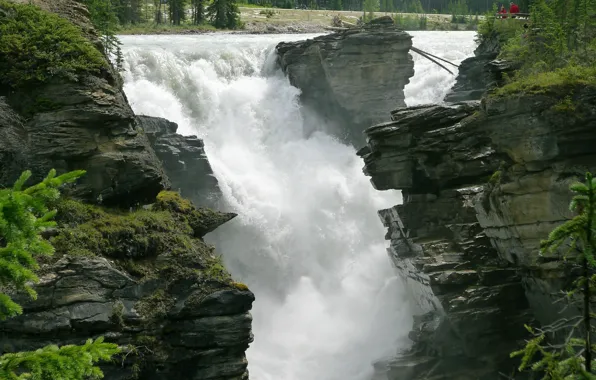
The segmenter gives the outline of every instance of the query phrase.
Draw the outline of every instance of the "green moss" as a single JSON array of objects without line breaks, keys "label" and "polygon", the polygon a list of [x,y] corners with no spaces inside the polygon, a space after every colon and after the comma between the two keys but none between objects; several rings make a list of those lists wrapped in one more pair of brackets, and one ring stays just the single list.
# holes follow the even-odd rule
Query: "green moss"
[{"label": "green moss", "polygon": [[82,204],[77,205],[75,201],[70,201],[65,204],[68,208],[66,215],[60,214],[63,219],[84,222],[71,228],[65,229],[57,236],[52,239],[52,243],[59,254],[91,255],[105,256],[118,259],[140,258],[153,257],[161,253],[182,254],[193,250],[191,239],[192,228],[182,220],[176,218],[172,213],[165,211],[140,210],[128,213],[124,213],[113,210],[107,212],[96,207]]},{"label": "green moss", "polygon": [[164,210],[178,212],[183,213],[187,213],[191,212],[195,208],[189,200],[183,198],[179,193],[171,191],[162,191],[157,195],[155,204],[153,209],[160,210]]},{"label": "green moss", "polygon": [[[58,209],[57,220],[60,226],[58,235],[50,239],[56,250],[55,258],[65,255],[94,256],[102,256],[111,258],[123,269],[133,276],[143,280],[161,278],[169,282],[184,278],[199,281],[213,281],[223,284],[230,284],[231,278],[224,266],[220,257],[215,254],[214,249],[197,236],[197,230],[203,228],[211,222],[217,212],[207,209],[197,210],[190,201],[173,192],[161,192],[153,206],[130,212],[91,205],[72,199],[62,199],[54,206]],[[168,260],[154,260],[159,255]]]},{"label": "green moss", "polygon": [[525,76],[517,75],[508,83],[495,91],[494,95],[499,96],[504,96],[523,93],[528,94],[541,94],[554,92],[559,93],[564,93],[573,88],[580,86],[589,86],[596,87],[596,67],[589,67],[574,65],[570,65],[563,68],[557,69],[553,71],[543,72]]},{"label": "green moss", "polygon": [[242,291],[246,291],[249,289],[247,285],[243,283],[234,281],[234,282],[231,283],[231,286],[237,289]]},{"label": "green moss", "polygon": [[490,177],[488,182],[492,185],[496,185],[500,183],[502,174],[502,170],[498,170],[494,172],[491,177]]},{"label": "green moss", "polygon": [[563,113],[573,113],[576,111],[576,107],[571,96],[570,97],[569,95],[564,98],[555,104],[552,108],[555,111]]},{"label": "green moss", "polygon": [[107,62],[102,55],[82,34],[79,28],[57,15],[42,10],[36,6],[12,3],[5,0],[0,0],[0,85],[5,85],[14,89],[46,82],[56,76],[70,80],[77,80],[80,75],[88,73],[99,73],[102,68],[107,67]]},{"label": "green moss", "polygon": [[111,319],[114,324],[121,327],[124,326],[123,315],[124,306],[123,303],[119,301],[114,304],[112,311]]},{"label": "green moss", "polygon": [[167,294],[163,289],[158,289],[156,292],[149,296],[142,299],[136,303],[135,308],[142,317],[147,320],[163,319],[166,316],[168,311],[173,305],[175,301],[170,297]]}]

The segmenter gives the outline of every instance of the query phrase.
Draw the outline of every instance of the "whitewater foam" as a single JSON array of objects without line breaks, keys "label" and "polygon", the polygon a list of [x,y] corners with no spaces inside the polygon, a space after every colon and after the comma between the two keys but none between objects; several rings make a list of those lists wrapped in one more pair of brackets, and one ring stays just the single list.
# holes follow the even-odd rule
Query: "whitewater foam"
[{"label": "whitewater foam", "polygon": [[[305,123],[300,113],[299,93],[274,66],[272,49],[277,42],[303,39],[308,36],[285,35],[257,36],[216,34],[207,36],[159,36],[123,37],[125,60],[125,91],[136,113],[164,117],[179,123],[181,134],[196,134],[205,139],[206,151],[223,193],[224,208],[239,214],[233,221],[221,227],[208,237],[215,244],[236,279],[247,283],[257,298],[252,312],[255,341],[247,353],[252,380],[369,380],[372,373],[371,362],[390,355],[409,344],[406,336],[411,326],[411,316],[406,293],[398,281],[385,251],[384,230],[375,211],[402,202],[399,192],[376,192],[361,171],[363,164],[352,148],[319,131],[305,138]],[[409,105],[440,101],[455,79],[414,55],[416,75],[405,89]],[[472,33],[416,32],[414,42],[416,46],[457,62],[470,55],[473,49]]]}]

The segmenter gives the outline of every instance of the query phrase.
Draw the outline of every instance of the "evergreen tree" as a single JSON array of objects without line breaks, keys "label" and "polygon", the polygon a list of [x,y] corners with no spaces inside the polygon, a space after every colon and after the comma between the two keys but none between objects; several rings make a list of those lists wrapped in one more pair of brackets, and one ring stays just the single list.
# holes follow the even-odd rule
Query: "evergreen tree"
[{"label": "evergreen tree", "polygon": [[342,0],[333,0],[332,6],[333,10],[342,10]]},{"label": "evergreen tree", "polygon": [[365,21],[369,21],[373,19],[374,17],[374,12],[380,11],[379,10],[379,0],[364,0],[363,8]]},{"label": "evergreen tree", "polygon": [[213,0],[207,9],[207,14],[213,25],[217,28],[235,29],[240,25],[239,10],[235,0]]},{"label": "evergreen tree", "polygon": [[202,24],[205,20],[205,0],[191,0],[192,20],[193,23],[197,25]]},{"label": "evergreen tree", "polygon": [[123,59],[121,48],[120,49],[121,43],[116,35],[119,24],[118,15],[118,7],[111,2],[114,0],[82,0],[86,4],[90,14],[90,19],[100,36],[104,50],[104,54],[108,57],[112,57],[116,59],[116,66],[119,70],[123,69],[122,65]]},{"label": "evergreen tree", "polygon": [[[39,268],[35,257],[51,255],[54,251],[52,245],[41,237],[41,232],[46,228],[55,226],[53,219],[57,211],[48,209],[48,203],[57,200],[59,196],[58,188],[63,184],[72,182],[84,174],[84,171],[75,171],[56,177],[56,173],[53,169],[42,182],[28,188],[22,188],[31,175],[29,171],[24,172],[11,189],[0,189],[0,289],[10,287],[18,291],[25,291],[34,299],[37,293],[29,284],[39,281],[34,271]],[[71,345],[59,347],[53,345],[35,351],[4,354],[0,358],[0,380],[44,380],[48,379],[79,380],[102,378],[102,371],[94,365],[99,361],[107,360],[120,351],[115,344],[104,343],[102,337],[94,341],[89,340],[82,346]],[[10,318],[22,313],[22,308],[7,294],[0,291],[0,319]]]},{"label": "evergreen tree", "polygon": [[[525,326],[534,336],[523,349],[512,353],[511,356],[522,356],[522,362],[519,369],[523,370],[528,368],[534,371],[542,373],[544,380],[587,379],[596,379],[593,360],[594,348],[591,341],[591,336],[594,332],[590,303],[596,287],[596,275],[592,274],[596,268],[596,180],[587,172],[584,183],[575,183],[569,188],[577,194],[572,198],[570,209],[578,214],[575,217],[556,228],[551,232],[547,240],[541,242],[541,252],[558,252],[564,245],[568,246],[566,256],[571,254],[576,255],[581,267],[582,274],[574,283],[574,288],[566,294],[570,300],[581,298],[581,307],[582,313],[575,319],[558,321],[541,329],[535,329]],[[562,331],[566,332],[567,339],[561,344],[550,344],[546,342],[548,336]]]},{"label": "evergreen tree", "polygon": [[185,18],[185,9],[187,4],[186,0],[169,0],[169,15],[170,23],[174,25],[180,25]]}]

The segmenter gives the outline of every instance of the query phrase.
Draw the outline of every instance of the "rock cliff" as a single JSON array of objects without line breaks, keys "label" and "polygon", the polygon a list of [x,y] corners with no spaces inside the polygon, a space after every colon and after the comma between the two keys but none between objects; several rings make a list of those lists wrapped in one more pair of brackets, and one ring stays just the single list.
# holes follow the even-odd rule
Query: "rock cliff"
[{"label": "rock cliff", "polygon": [[[2,128],[6,134],[22,136],[19,141],[13,139],[12,148],[3,148],[3,150],[19,150],[27,156],[29,166],[35,168],[54,168],[60,172],[78,169],[86,169],[87,175],[80,181],[76,194],[95,201],[99,197],[106,203],[132,204],[150,200],[167,184],[167,179],[147,139],[138,126],[133,113],[122,90],[120,77],[105,60],[105,66],[98,72],[83,72],[75,81],[56,76],[42,83],[12,87],[5,85],[0,88],[0,110],[4,115],[1,119],[14,121],[13,128],[3,122]],[[88,19],[88,11],[80,4],[75,1],[61,0],[56,2],[40,1],[39,4],[56,11],[60,16],[73,21],[94,46],[101,45]],[[0,185],[9,185],[19,176],[2,165],[0,169],[0,179],[7,178]],[[35,176],[43,176],[48,171],[36,169]]]},{"label": "rock cliff", "polygon": [[[393,360],[377,364],[380,372],[389,380],[444,379],[500,379],[499,373],[513,374],[519,361],[509,361],[509,352],[519,348],[521,339],[528,338],[522,324],[548,324],[561,317],[559,304],[553,304],[557,293],[568,285],[570,276],[559,255],[544,257],[538,255],[539,242],[556,226],[571,217],[568,207],[570,199],[569,184],[583,177],[586,171],[596,171],[596,154],[592,148],[596,138],[592,129],[596,119],[596,88],[551,88],[532,94],[485,95],[481,101],[451,103],[444,106],[430,105],[398,109],[391,114],[391,121],[374,126],[366,131],[367,145],[359,151],[365,162],[364,171],[378,190],[401,189],[404,203],[379,212],[381,220],[388,229],[389,253],[411,292],[418,309],[410,336],[414,346]],[[458,83],[465,83],[472,74],[464,70]],[[516,379],[525,378],[523,374],[517,374]]]},{"label": "rock cliff", "polygon": [[[171,184],[198,205],[213,204],[217,186],[199,138],[176,135],[176,124],[163,119],[134,115],[122,90],[120,77],[103,57],[102,70],[96,71],[84,70],[75,77],[54,75],[32,86],[16,86],[6,72],[0,72],[0,187],[10,186],[23,170],[30,169],[38,179],[54,167],[59,173],[83,168],[88,172],[76,185],[63,189],[68,196],[54,205],[58,210],[58,227],[44,232],[57,250],[53,258],[43,258],[37,301],[16,293],[13,298],[23,306],[23,315],[0,323],[0,353],[35,349],[50,344],[79,344],[90,338],[101,336],[120,345],[125,353],[113,363],[102,364],[106,380],[131,379],[194,379],[233,380],[248,379],[245,351],[252,340],[250,311],[254,296],[244,284],[234,282],[224,267],[214,248],[203,241],[203,236],[236,216],[196,206],[174,192],[162,191]],[[45,10],[40,17],[49,17],[48,24],[55,23],[57,29],[65,26],[57,22],[54,13],[76,25],[78,29],[66,29],[72,38],[84,38],[83,51],[91,41],[92,49],[102,49],[84,7],[72,0],[34,0],[35,4]],[[0,0],[0,24],[20,15],[19,10]],[[15,57],[6,57],[0,48],[0,63]]]},{"label": "rock cliff", "polygon": [[24,296],[15,298],[23,307],[25,314],[0,323],[0,353],[35,349],[50,344],[79,344],[89,338],[101,336],[124,347],[126,353],[121,359],[102,366],[106,379],[248,379],[247,364],[244,352],[252,340],[250,311],[254,296],[245,285],[233,282],[210,245],[201,240],[204,235],[235,216],[196,208],[173,192],[161,192],[153,205],[124,215],[121,211],[90,206],[73,200],[64,200],[59,205],[59,228],[49,233],[56,252],[53,258],[42,266],[41,281],[35,288],[38,293],[37,301]]},{"label": "rock cliff", "polygon": [[178,126],[174,123],[162,118],[143,116],[138,116],[137,121],[140,127],[144,131],[148,138],[151,146],[162,163],[173,189],[179,190],[183,196],[190,199],[197,205],[212,207],[216,206],[220,197],[221,193],[208,160],[205,154],[203,141],[195,136],[183,136],[176,133]]},{"label": "rock cliff", "polygon": [[376,23],[367,24],[361,28],[352,29],[322,36],[306,41],[279,44],[276,48],[279,65],[288,76],[291,83],[302,91],[301,98],[302,104],[327,121],[332,120],[341,126],[341,132],[334,132],[360,145],[364,142],[362,133],[365,128],[384,119],[383,115],[396,107],[405,106],[404,97],[404,88],[414,73],[412,58],[409,53],[412,37],[407,33],[396,28],[391,20],[387,23],[384,19]]}]

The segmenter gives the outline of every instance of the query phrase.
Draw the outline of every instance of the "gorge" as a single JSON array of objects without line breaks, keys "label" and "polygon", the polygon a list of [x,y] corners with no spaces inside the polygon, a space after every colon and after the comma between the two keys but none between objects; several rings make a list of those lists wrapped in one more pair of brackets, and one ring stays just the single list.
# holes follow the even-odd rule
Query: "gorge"
[{"label": "gorge", "polygon": [[[46,344],[82,343],[86,337],[105,336],[107,340],[135,347],[118,362],[102,364],[107,379],[170,379],[257,380],[455,380],[497,379],[517,366],[508,356],[526,336],[523,324],[551,322],[557,311],[551,294],[564,288],[570,277],[557,257],[537,257],[537,242],[568,217],[569,183],[594,168],[592,124],[595,120],[594,92],[588,88],[573,89],[574,112],[560,104],[564,88],[536,94],[483,94],[499,82],[506,67],[493,61],[500,46],[488,39],[475,52],[474,32],[403,32],[383,23],[332,35],[280,35],[122,36],[123,80],[112,70],[83,76],[75,83],[60,78],[29,90],[0,88],[0,186],[9,186],[23,169],[32,169],[38,178],[53,166],[61,171],[83,168],[89,173],[75,186],[64,189],[68,198],[59,208],[59,225],[44,235],[56,245],[58,259],[43,263],[37,301],[18,296],[25,314],[0,324],[0,353],[37,348]],[[85,9],[68,0],[35,2],[83,27],[84,37],[98,44]],[[430,62],[408,52],[411,44],[461,65],[457,79]],[[7,15],[0,0],[0,21]],[[94,229],[104,244],[95,243]]]}]

